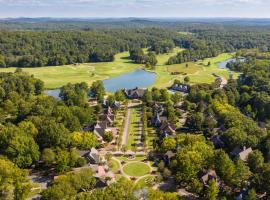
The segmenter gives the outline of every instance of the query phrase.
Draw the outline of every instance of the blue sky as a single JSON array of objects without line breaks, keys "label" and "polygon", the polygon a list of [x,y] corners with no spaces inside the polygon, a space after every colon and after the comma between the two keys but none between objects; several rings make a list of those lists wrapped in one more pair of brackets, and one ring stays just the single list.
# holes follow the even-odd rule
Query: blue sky
[{"label": "blue sky", "polygon": [[13,17],[102,17],[100,18],[107,17],[239,17],[262,18],[270,18],[270,0],[0,0],[0,18]]}]

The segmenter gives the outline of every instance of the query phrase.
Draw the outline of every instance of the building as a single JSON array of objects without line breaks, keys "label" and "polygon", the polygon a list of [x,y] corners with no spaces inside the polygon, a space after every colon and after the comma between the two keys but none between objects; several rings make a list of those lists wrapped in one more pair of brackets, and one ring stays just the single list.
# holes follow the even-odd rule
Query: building
[{"label": "building", "polygon": [[124,89],[123,91],[127,98],[132,99],[139,99],[143,97],[146,91],[146,89],[142,89],[135,87],[137,88],[131,89]]},{"label": "building", "polygon": [[160,126],[160,130],[165,137],[169,135],[174,135],[176,131],[176,127],[173,125],[167,122],[165,122]]},{"label": "building", "polygon": [[250,148],[246,148],[245,146],[242,148],[236,147],[231,153],[232,156],[240,159],[243,161],[247,161],[249,154],[253,152],[253,151],[251,147]]},{"label": "building", "polygon": [[97,138],[102,140],[105,132],[108,126],[107,127],[107,122],[105,121],[98,121],[94,128],[94,133],[97,137]]},{"label": "building", "polygon": [[186,84],[182,83],[175,83],[169,88],[172,90],[181,92],[186,93],[188,93],[190,88],[190,86]]},{"label": "building", "polygon": [[95,148],[91,148],[91,151],[85,154],[84,156],[88,161],[90,164],[99,164],[101,162],[101,158],[99,153]]},{"label": "building", "polygon": [[161,115],[158,113],[156,113],[154,117],[152,122],[154,127],[159,127],[160,126],[167,121],[167,117],[163,116],[159,116]]},{"label": "building", "polygon": [[209,171],[202,173],[200,177],[200,181],[205,185],[203,186],[208,186],[208,184],[211,179],[215,180],[215,181],[218,185],[218,178],[216,173],[215,170],[209,170]]}]

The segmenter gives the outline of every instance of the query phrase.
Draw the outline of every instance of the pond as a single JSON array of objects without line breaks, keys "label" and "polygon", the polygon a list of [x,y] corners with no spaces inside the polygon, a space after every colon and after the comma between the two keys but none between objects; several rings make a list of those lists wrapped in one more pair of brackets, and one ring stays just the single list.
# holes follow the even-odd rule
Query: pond
[{"label": "pond", "polygon": [[113,78],[108,79],[103,81],[104,85],[105,88],[107,92],[111,92],[112,93],[118,90],[126,88],[127,89],[132,89],[136,87],[141,88],[146,88],[154,84],[156,78],[156,74],[154,73],[145,71],[145,70],[140,69],[133,72],[124,74]]},{"label": "pond", "polygon": [[[132,89],[136,87],[142,88],[146,88],[154,84],[156,78],[156,74],[154,73],[139,69],[133,72],[124,74],[113,78],[108,79],[103,81],[106,91],[112,93],[118,90],[126,88],[127,89]],[[51,96],[57,98],[55,99],[59,99],[60,89],[53,89],[49,90],[45,90],[45,92],[44,92],[47,96]]]},{"label": "pond", "polygon": [[225,69],[227,64],[227,63],[234,62],[238,61],[243,62],[245,61],[245,58],[244,57],[241,57],[237,58],[233,58],[226,60],[222,62],[217,63],[217,64],[220,68]]},{"label": "pond", "polygon": [[44,91],[45,95],[55,97],[53,98],[60,99],[59,95],[60,93],[60,89],[52,89],[50,90],[46,90]]}]

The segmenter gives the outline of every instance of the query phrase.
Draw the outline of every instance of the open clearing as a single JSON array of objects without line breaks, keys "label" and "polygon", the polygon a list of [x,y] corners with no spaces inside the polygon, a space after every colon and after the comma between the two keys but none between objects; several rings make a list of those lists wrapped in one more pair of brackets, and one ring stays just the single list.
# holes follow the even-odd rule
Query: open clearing
[{"label": "open clearing", "polygon": [[150,168],[147,164],[140,162],[133,162],[126,164],[123,168],[124,172],[128,175],[131,176],[140,177],[138,176],[143,176],[149,173],[150,173]]},{"label": "open clearing", "polygon": [[[35,76],[45,82],[45,88],[49,89],[58,88],[70,82],[71,83],[85,82],[89,84],[96,80],[103,80],[136,70],[136,69],[144,67],[142,64],[135,64],[130,61],[128,52],[116,54],[114,62],[90,63],[86,63],[75,65],[53,66],[34,68],[23,68],[24,71]],[[212,74],[214,73],[228,79],[228,69],[220,69],[220,68],[215,64],[233,57],[233,54],[225,53],[213,58],[204,59],[203,61],[193,62],[189,62],[187,68],[185,63],[181,64],[169,65],[170,66],[165,65],[166,61],[172,56],[183,50],[184,49],[176,48],[172,52],[167,54],[157,55],[158,63],[155,70],[152,71],[158,75],[153,86],[160,88],[169,87],[175,79],[183,80],[186,75],[190,76],[191,80],[191,83],[211,83],[216,79]],[[14,72],[16,68],[1,68],[0,72]],[[182,74],[172,75],[171,72],[179,72]],[[207,66],[209,60],[212,65]],[[235,78],[237,75],[235,72],[234,74]]]}]

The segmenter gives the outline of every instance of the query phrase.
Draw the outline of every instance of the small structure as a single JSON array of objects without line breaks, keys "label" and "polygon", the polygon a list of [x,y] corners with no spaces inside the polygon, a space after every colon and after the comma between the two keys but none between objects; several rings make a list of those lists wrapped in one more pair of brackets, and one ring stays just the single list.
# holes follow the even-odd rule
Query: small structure
[{"label": "small structure", "polygon": [[251,148],[246,148],[245,145],[242,149],[238,147],[235,148],[231,153],[232,156],[235,157],[236,157],[242,160],[243,161],[247,161],[249,154],[253,152],[252,148],[250,147]]},{"label": "small structure", "polygon": [[209,170],[208,172],[204,173],[203,172],[201,176],[200,177],[200,181],[205,185],[203,186],[208,186],[209,181],[212,179],[218,184],[216,185],[219,185],[218,180],[217,174],[216,174],[215,170]]},{"label": "small structure", "polygon": [[137,87],[133,89],[124,89],[123,91],[127,98],[132,99],[139,99],[143,97],[146,91],[146,89],[141,89]]}]

